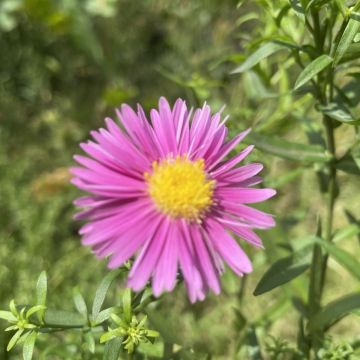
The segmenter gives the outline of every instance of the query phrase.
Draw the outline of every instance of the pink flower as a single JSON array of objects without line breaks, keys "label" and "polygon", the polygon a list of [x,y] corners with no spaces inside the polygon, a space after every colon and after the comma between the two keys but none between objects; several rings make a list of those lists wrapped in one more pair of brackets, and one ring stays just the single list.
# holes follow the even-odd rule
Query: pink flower
[{"label": "pink flower", "polygon": [[254,146],[249,146],[234,156],[226,159],[229,154],[249,132],[248,129],[225,143],[228,131],[218,112],[212,115],[210,107],[206,105],[194,112],[188,110],[184,100],[178,99],[172,109],[165,98],[159,100],[159,110],[151,109],[149,122],[141,106],[135,112],[127,105],[122,105],[117,114],[125,130],[121,129],[112,119],[106,118],[106,129],[90,132],[95,141],[82,142],[81,147],[90,157],[76,155],[75,160],[82,166],[71,169],[74,176],[71,183],[91,194],[75,201],[76,205],[85,209],[76,215],[77,219],[89,220],[80,230],[83,245],[90,245],[99,258],[110,257],[108,266],[113,269],[118,267],[135,255],[136,259],[129,274],[128,286],[137,291],[141,290],[152,277],[153,293],[157,296],[166,291],[172,291],[176,283],[178,269],[182,273],[191,301],[203,300],[208,289],[220,294],[219,276],[224,270],[224,262],[239,276],[252,271],[251,261],[228,231],[257,247],[262,247],[262,241],[252,229],[265,229],[275,225],[273,217],[245,204],[264,201],[275,194],[274,189],[254,188],[262,180],[256,175],[263,169],[260,163],[252,163],[236,167],[252,150]]}]

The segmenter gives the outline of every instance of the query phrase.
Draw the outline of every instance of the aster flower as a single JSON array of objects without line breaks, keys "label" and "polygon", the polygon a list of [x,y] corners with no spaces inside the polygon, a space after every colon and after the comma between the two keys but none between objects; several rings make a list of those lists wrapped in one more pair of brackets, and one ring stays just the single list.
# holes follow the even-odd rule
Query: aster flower
[{"label": "aster flower", "polygon": [[74,176],[72,183],[91,195],[75,200],[75,205],[84,208],[75,218],[89,221],[80,230],[83,244],[91,247],[98,258],[109,257],[108,267],[115,269],[134,256],[136,257],[128,277],[128,286],[139,292],[151,278],[153,293],[157,296],[166,291],[172,291],[175,285],[178,271],[182,273],[191,301],[203,300],[209,288],[218,295],[220,291],[219,275],[224,271],[224,262],[239,276],[252,271],[251,262],[231,233],[257,247],[262,247],[262,241],[252,229],[264,229],[274,226],[274,217],[245,204],[261,202],[273,196],[276,192],[272,189],[252,187],[262,181],[257,175],[263,167],[259,162],[238,166],[254,147],[248,146],[233,157],[226,158],[247,134],[249,130],[242,132],[229,141],[225,141],[228,131],[219,111],[212,115],[210,107],[206,104],[192,113],[180,98],[171,109],[165,98],[160,98],[158,110],[152,108],[149,121],[140,105],[135,111],[126,104],[116,111],[123,129],[110,118],[105,119],[106,127],[90,133],[95,140],[79,145],[90,157],[76,155],[75,160],[82,166],[71,169]]}]

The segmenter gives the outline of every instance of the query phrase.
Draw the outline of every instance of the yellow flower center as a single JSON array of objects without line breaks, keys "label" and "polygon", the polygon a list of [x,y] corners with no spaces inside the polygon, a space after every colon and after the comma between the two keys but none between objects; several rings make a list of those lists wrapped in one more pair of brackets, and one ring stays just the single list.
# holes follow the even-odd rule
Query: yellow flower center
[{"label": "yellow flower center", "polygon": [[209,180],[204,169],[204,160],[202,159],[193,162],[184,157],[177,156],[175,159],[171,158],[157,162],[155,161],[152,166],[153,170],[151,174],[147,173],[144,174],[148,184],[148,191],[156,206],[160,211],[172,217],[177,218],[181,217],[191,221],[201,221],[201,218],[208,209],[214,203],[212,198],[215,182],[214,180]]}]

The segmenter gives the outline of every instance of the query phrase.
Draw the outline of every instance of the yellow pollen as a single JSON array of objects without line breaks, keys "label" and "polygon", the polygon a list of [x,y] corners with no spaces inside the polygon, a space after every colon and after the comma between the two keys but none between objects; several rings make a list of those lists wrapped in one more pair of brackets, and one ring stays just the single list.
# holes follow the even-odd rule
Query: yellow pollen
[{"label": "yellow pollen", "polygon": [[160,211],[174,218],[184,218],[191,221],[200,221],[205,212],[209,209],[213,202],[212,197],[215,184],[215,180],[209,180],[204,169],[204,160],[191,161],[184,157],[177,156],[176,158],[167,159],[160,162],[153,162],[151,174],[145,172],[144,176],[148,183],[148,191],[156,206]]}]

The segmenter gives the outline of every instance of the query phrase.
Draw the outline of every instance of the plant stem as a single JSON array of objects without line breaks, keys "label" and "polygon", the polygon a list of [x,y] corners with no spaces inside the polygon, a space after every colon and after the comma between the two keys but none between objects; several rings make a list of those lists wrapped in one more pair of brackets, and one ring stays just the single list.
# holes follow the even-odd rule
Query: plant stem
[{"label": "plant stem", "polygon": [[[323,264],[322,253],[320,245],[315,243],[313,247],[312,262],[311,266],[309,286],[308,299],[309,319],[316,315],[316,313],[321,309],[322,278]],[[316,354],[321,347],[323,339],[323,332],[318,330],[310,333],[310,338],[309,351],[312,347]],[[321,224],[322,223],[318,222],[317,236],[321,236]],[[310,360],[310,351],[307,355]]]},{"label": "plant stem", "polygon": [[[328,163],[329,176],[328,195],[328,199],[326,219],[326,225],[325,230],[324,237],[326,241],[331,242],[332,238],[333,218],[334,212],[334,208],[336,196],[336,175],[337,177],[336,169],[333,162]],[[326,116],[324,116],[324,125],[326,130],[327,138],[327,144],[328,150],[335,158],[335,149],[334,130],[330,119]],[[321,283],[321,290],[324,286],[327,266],[328,255],[326,254],[323,260],[322,272]]]},{"label": "plant stem", "polygon": [[[321,300],[325,282],[328,256],[323,254],[320,245],[314,243],[308,296],[309,312],[309,320],[321,309]],[[325,240],[330,242],[332,238],[334,206],[336,197],[336,170],[333,159],[327,163],[328,179],[327,198],[324,233],[323,234],[319,223],[318,225],[317,236],[322,236]],[[317,82],[317,88],[320,89],[318,100],[321,104],[326,105],[333,100],[334,78],[334,73],[332,67],[328,72],[327,77],[318,75]],[[327,150],[332,156],[334,160],[336,150],[334,134],[333,120],[326,115],[323,115],[323,123],[326,135]],[[321,35],[321,28],[319,18],[319,14],[313,10],[312,15],[314,23],[314,32],[313,30],[314,41],[319,54],[323,53],[324,43],[326,35]],[[316,360],[318,358],[317,354],[323,343],[324,333],[322,329],[310,333],[310,348],[314,351]],[[311,351],[307,355],[310,360],[311,357]],[[331,32],[332,28],[328,26],[327,30]]]}]

